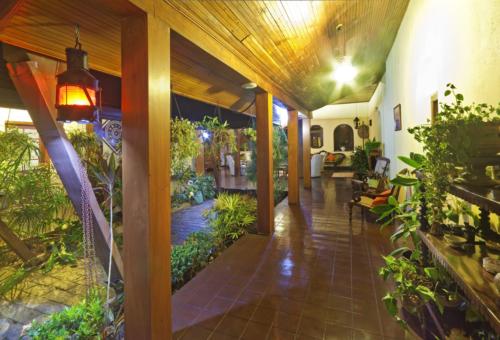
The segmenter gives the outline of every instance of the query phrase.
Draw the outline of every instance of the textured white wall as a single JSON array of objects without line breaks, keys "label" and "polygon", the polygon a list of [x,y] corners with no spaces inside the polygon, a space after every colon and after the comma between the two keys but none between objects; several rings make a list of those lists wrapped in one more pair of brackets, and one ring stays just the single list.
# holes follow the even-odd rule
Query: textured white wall
[{"label": "textured white wall", "polygon": [[[381,134],[387,156],[391,158],[391,175],[404,166],[396,157],[414,151],[421,151],[420,147],[406,129],[424,123],[430,118],[431,109],[430,104],[432,95],[437,94],[439,101],[445,101],[443,95],[446,83],[453,82],[464,96],[466,102],[484,102],[494,104],[500,102],[500,0],[411,0],[398,32],[396,39],[386,62],[386,73],[382,83],[384,95],[379,107],[381,114]],[[394,132],[393,107],[401,103],[403,130]]]}]

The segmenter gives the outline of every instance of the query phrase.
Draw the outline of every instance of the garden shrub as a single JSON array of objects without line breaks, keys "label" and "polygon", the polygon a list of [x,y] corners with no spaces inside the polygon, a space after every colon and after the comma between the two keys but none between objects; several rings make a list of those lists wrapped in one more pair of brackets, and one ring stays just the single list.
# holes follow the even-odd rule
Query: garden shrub
[{"label": "garden shrub", "polygon": [[172,289],[174,290],[179,288],[192,278],[196,273],[207,265],[214,256],[215,252],[214,240],[210,233],[202,232],[194,232],[184,242],[182,245],[174,245],[172,248],[171,257]]},{"label": "garden shrub", "polygon": [[248,230],[254,223],[256,219],[256,200],[250,197],[237,194],[230,194],[222,193],[217,197],[213,208],[206,211],[205,214],[211,228],[210,232],[197,232],[193,233],[186,239],[182,245],[173,245],[171,256],[172,290],[178,289],[193,277],[211,261],[216,257],[218,253],[248,231]]},{"label": "garden shrub", "polygon": [[100,333],[105,325],[105,312],[102,299],[96,294],[92,294],[89,298],[76,305],[57,313],[51,315],[49,319],[43,323],[39,323],[35,321],[31,324],[31,328],[27,332],[28,336],[35,340],[70,339],[89,339],[100,338]]},{"label": "garden shrub", "polygon": [[218,248],[222,248],[240,237],[253,225],[256,220],[257,201],[254,198],[237,194],[220,193],[215,202],[213,208],[206,211],[205,215],[212,230],[213,236]]},{"label": "garden shrub", "polygon": [[71,209],[67,196],[53,168],[45,164],[35,165],[30,161],[40,153],[34,141],[27,135],[16,129],[5,131],[0,133],[0,191],[1,195],[0,210],[0,218],[5,218],[5,221],[14,232],[26,237],[35,236],[52,228],[54,220],[65,210]]},{"label": "garden shrub", "polygon": [[174,205],[186,202],[190,202],[196,204],[200,204],[207,200],[214,198],[216,193],[214,178],[212,176],[208,175],[197,176],[193,173],[190,179],[187,180],[185,184],[180,187],[181,188],[174,193],[173,201]]}]

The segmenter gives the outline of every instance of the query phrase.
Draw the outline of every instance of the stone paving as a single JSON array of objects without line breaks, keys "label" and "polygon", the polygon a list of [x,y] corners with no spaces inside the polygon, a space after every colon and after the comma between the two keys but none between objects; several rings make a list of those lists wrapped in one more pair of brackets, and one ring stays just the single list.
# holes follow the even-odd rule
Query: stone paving
[{"label": "stone paving", "polygon": [[[84,298],[86,293],[85,278],[83,262],[79,261],[76,266],[56,266],[50,273],[44,273],[40,270],[33,272],[10,292],[5,296],[1,297],[0,304],[0,339],[18,339],[24,327],[30,324],[33,320],[42,321],[46,319],[51,314],[59,311],[68,306],[74,305],[79,302]],[[8,267],[0,269],[0,277],[6,277],[14,269]],[[105,275],[103,269],[99,265],[99,281],[103,282]]]},{"label": "stone paving", "polygon": [[213,200],[208,200],[199,205],[191,206],[181,210],[177,211],[172,214],[171,231],[171,243],[175,245],[181,244],[191,233],[202,230],[206,230],[208,226],[206,221],[203,217],[203,212],[213,206]]}]

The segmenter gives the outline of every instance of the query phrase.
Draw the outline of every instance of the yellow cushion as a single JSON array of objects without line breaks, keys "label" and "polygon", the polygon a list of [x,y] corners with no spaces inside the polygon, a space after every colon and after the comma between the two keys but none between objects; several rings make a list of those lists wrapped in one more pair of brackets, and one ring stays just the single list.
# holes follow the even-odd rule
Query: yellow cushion
[{"label": "yellow cushion", "polygon": [[359,204],[366,207],[372,207],[373,201],[373,199],[366,196],[361,196],[358,204]]}]

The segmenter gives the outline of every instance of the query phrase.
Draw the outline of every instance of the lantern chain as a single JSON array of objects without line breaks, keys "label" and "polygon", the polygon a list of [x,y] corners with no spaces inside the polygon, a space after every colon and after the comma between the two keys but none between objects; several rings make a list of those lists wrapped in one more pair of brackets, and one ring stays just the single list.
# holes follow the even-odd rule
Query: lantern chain
[{"label": "lantern chain", "polygon": [[79,26],[77,23],[75,26],[75,48],[77,48],[81,50],[82,46],[82,45],[80,41],[80,31]]},{"label": "lantern chain", "polygon": [[80,162],[80,179],[82,184],[81,191],[81,207],[83,230],[84,269],[87,287],[87,294],[90,294],[97,281],[96,264],[95,242],[94,233],[94,226],[92,212],[89,201],[92,189],[87,179],[87,172],[85,166]]}]

